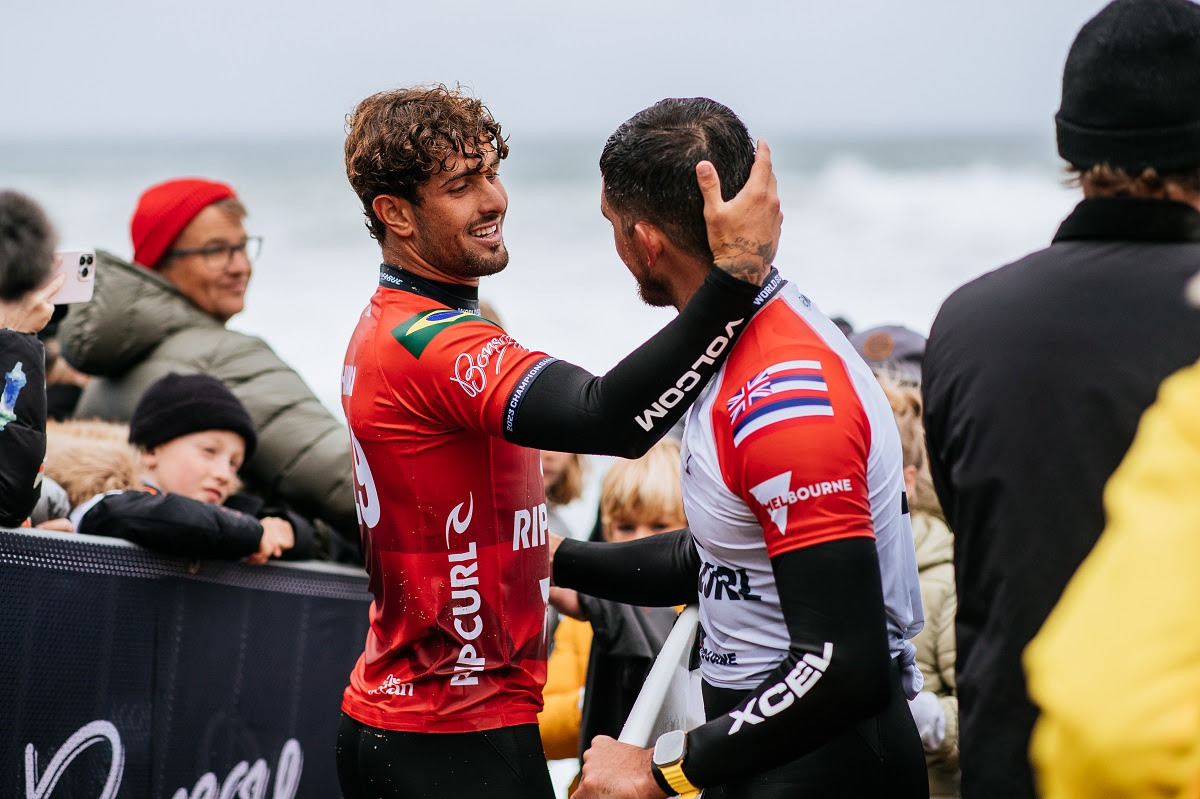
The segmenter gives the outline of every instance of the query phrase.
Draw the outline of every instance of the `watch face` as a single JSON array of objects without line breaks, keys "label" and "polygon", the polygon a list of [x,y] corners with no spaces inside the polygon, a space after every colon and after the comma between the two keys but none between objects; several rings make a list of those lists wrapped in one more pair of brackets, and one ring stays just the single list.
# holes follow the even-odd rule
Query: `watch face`
[{"label": "watch face", "polygon": [[686,746],[686,733],[682,730],[675,730],[664,734],[658,738],[653,755],[653,762],[660,766],[667,765],[681,761],[684,755]]}]

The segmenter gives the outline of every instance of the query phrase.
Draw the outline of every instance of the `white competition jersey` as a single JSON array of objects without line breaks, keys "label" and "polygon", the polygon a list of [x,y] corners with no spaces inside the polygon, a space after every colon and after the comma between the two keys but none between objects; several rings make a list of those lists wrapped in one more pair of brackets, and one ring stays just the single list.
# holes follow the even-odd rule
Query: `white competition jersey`
[{"label": "white competition jersey", "polygon": [[891,653],[896,658],[924,623],[910,522],[905,501],[900,439],[890,405],[870,370],[843,334],[790,282],[754,316],[726,362],[689,411],[682,452],[684,509],[700,555],[701,672],[714,687],[752,689],[783,659],[790,642],[776,590],[769,557],[827,541],[856,537],[874,537],[880,563]]}]

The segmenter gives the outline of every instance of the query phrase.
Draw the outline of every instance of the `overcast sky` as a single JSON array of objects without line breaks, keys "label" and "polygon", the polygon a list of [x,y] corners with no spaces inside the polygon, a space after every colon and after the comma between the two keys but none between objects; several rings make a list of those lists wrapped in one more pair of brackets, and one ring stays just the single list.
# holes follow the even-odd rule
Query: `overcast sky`
[{"label": "overcast sky", "polygon": [[536,0],[429,2],[198,0],[107,0],[103,1],[4,0],[0,23],[0,138],[339,137],[355,101],[376,90],[422,82],[462,82],[485,100],[510,134],[607,133],[630,114],[664,96],[707,95],[731,105],[757,133],[866,134],[1045,133],[1057,104],[1063,59],[1075,31],[1104,4],[1098,0],[795,0],[791,2],[760,0]]}]

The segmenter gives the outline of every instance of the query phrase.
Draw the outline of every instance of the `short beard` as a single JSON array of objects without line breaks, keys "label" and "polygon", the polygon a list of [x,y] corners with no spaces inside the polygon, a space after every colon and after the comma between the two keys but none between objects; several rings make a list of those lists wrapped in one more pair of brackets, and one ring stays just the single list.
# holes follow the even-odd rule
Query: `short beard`
[{"label": "short beard", "polygon": [[637,279],[639,297],[647,305],[651,307],[670,307],[674,305],[674,299],[667,282],[651,273]]},{"label": "short beard", "polygon": [[466,256],[456,264],[455,273],[463,277],[484,277],[498,273],[505,269],[509,261],[509,255],[505,246],[501,244],[494,252],[494,257],[482,257],[476,254],[471,254]]},{"label": "short beard", "polygon": [[477,278],[489,276],[500,272],[508,266],[509,258],[506,246],[502,243],[489,254],[471,253],[459,253],[458,259],[452,262],[447,262],[445,253],[429,247],[423,239],[417,239],[414,243],[415,249],[426,262],[435,266],[445,273],[462,278]]}]

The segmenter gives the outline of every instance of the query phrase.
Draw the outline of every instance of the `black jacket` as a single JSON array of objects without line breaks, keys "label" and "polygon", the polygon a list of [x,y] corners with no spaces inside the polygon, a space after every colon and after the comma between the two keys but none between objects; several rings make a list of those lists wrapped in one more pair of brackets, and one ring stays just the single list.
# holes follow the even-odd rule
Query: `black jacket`
[{"label": "black jacket", "polygon": [[[933,481],[955,539],[960,743],[964,798],[1035,796],[1026,749],[1036,711],[1026,695],[1020,656],[1103,529],[1102,489],[1131,443],[1137,423],[1166,376],[1200,358],[1200,311],[1185,303],[1185,286],[1200,269],[1200,212],[1185,204],[1156,200],[1118,198],[1083,200],[1061,226],[1050,247],[966,284],[946,299],[932,327],[923,367],[926,433]],[[1114,631],[1115,643],[1131,631]]]},{"label": "black jacket", "polygon": [[44,347],[35,335],[0,328],[0,414],[0,527],[18,527],[26,520],[39,499],[41,470],[46,455],[46,405]]},{"label": "black jacket", "polygon": [[198,559],[238,559],[257,552],[264,530],[258,519],[274,516],[290,522],[293,528],[295,543],[293,548],[284,552],[282,559],[311,559],[313,550],[313,531],[311,525],[297,514],[267,507],[256,496],[234,495],[222,507],[186,497],[150,489],[113,492],[103,497],[78,519],[77,532],[84,534],[119,537],[159,552]]},{"label": "black jacket", "polygon": [[619,736],[654,661],[670,633],[679,614],[673,607],[640,607],[580,594],[579,600],[587,614],[593,631],[580,724],[580,754],[590,746],[592,738],[598,735]]}]

